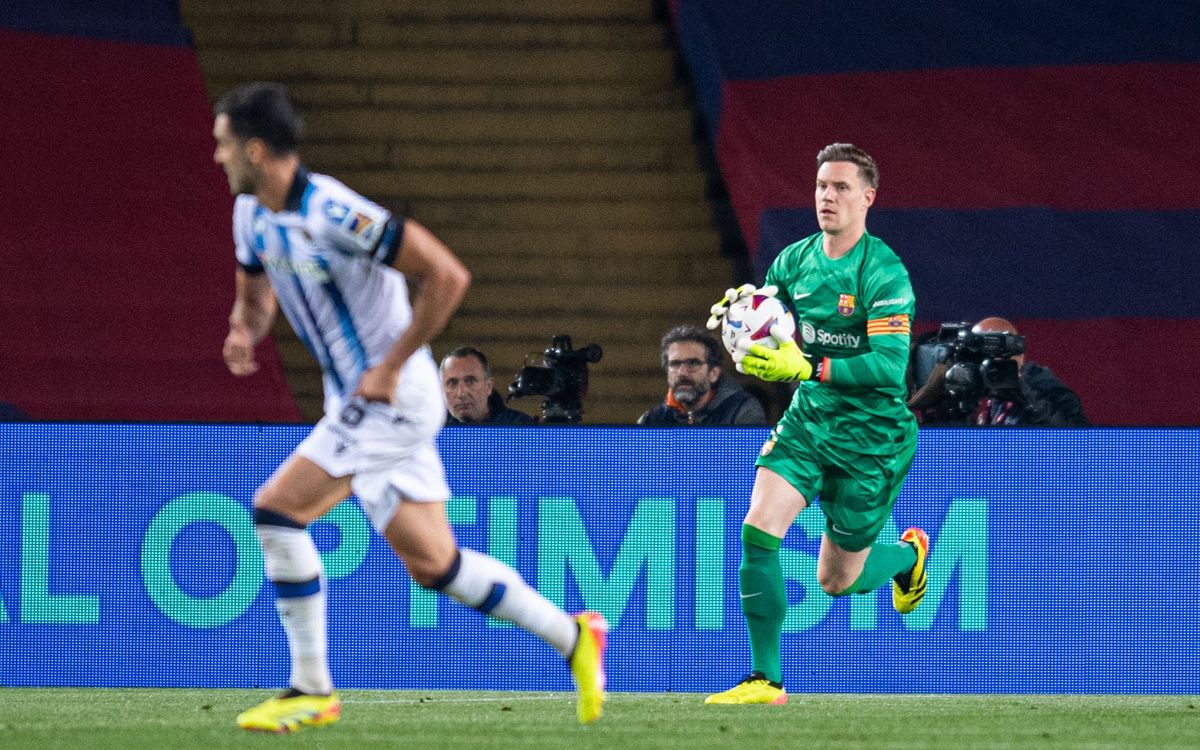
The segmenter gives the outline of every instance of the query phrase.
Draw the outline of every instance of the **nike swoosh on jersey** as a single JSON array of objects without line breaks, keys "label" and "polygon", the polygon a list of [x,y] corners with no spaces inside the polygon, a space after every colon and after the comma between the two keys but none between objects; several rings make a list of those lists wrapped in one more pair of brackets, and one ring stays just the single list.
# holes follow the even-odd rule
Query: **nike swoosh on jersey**
[{"label": "nike swoosh on jersey", "polygon": [[797,300],[805,298],[811,295],[813,292],[799,292],[794,294],[793,299]]}]

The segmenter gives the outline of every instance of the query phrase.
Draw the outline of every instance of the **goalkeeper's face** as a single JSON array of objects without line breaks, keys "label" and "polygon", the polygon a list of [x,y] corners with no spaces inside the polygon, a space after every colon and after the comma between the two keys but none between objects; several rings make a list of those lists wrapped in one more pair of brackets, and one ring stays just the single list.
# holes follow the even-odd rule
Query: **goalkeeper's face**
[{"label": "goalkeeper's face", "polygon": [[703,345],[695,342],[682,341],[669,344],[667,352],[667,375],[668,385],[674,398],[689,410],[702,404],[707,398],[720,375],[719,367],[711,365],[706,361],[707,351]]},{"label": "goalkeeper's face", "polygon": [[875,198],[875,190],[868,185],[860,173],[858,166],[850,162],[831,161],[820,165],[816,179],[815,204],[819,227],[827,234],[832,235],[861,233],[865,229],[866,215]]}]

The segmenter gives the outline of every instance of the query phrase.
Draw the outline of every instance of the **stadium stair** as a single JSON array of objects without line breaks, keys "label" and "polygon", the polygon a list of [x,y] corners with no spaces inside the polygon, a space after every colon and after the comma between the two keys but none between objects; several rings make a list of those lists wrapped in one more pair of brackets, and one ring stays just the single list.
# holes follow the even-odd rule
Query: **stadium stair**
[{"label": "stadium stair", "polygon": [[[733,280],[707,198],[706,179],[698,161],[686,84],[678,82],[669,31],[650,0],[564,0],[560,2],[447,0],[265,0],[251,4],[182,0],[181,13],[192,32],[210,98],[248,80],[276,80],[287,84],[307,115],[306,162],[315,170],[332,174],[366,195],[425,224],[446,241],[473,271],[475,282],[460,311],[433,345],[436,357],[460,344],[476,345],[488,354],[502,394],[529,352],[541,353],[556,334],[570,334],[577,348],[595,341],[604,347],[604,359],[592,367],[584,423],[630,423],[664,395],[657,342],[669,327],[685,321],[703,325],[711,301]],[[274,332],[294,392],[307,420],[319,417],[321,390],[317,368],[284,322]],[[536,415],[541,401],[525,397],[512,405]]]}]

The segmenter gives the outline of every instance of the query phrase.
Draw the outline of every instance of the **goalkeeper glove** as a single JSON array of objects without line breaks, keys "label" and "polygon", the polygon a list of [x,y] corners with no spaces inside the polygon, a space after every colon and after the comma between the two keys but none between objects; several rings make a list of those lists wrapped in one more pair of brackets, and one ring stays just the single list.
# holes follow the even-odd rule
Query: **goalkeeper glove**
[{"label": "goalkeeper glove", "polygon": [[709,330],[718,330],[730,306],[741,299],[757,294],[761,294],[774,297],[777,292],[777,286],[767,286],[760,289],[754,285],[748,283],[735,288],[731,288],[727,290],[724,297],[710,308],[710,316],[706,325]]},{"label": "goalkeeper glove", "polygon": [[767,382],[802,381],[819,377],[819,372],[814,372],[814,366],[790,337],[780,336],[773,327],[771,335],[778,343],[778,348],[770,348],[761,344],[751,344],[746,351],[736,358],[736,368],[739,372],[752,375]]}]

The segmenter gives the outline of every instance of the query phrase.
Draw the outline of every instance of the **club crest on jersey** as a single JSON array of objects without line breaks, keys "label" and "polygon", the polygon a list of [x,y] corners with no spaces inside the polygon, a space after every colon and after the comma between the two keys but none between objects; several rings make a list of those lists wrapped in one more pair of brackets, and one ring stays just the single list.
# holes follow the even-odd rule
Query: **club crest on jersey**
[{"label": "club crest on jersey", "polygon": [[837,311],[843,316],[849,317],[854,313],[856,300],[854,295],[848,294],[839,294],[837,307]]},{"label": "club crest on jersey", "polygon": [[352,233],[361,237],[367,234],[374,224],[373,220],[369,217],[362,213],[356,213],[351,220],[348,228]]}]

